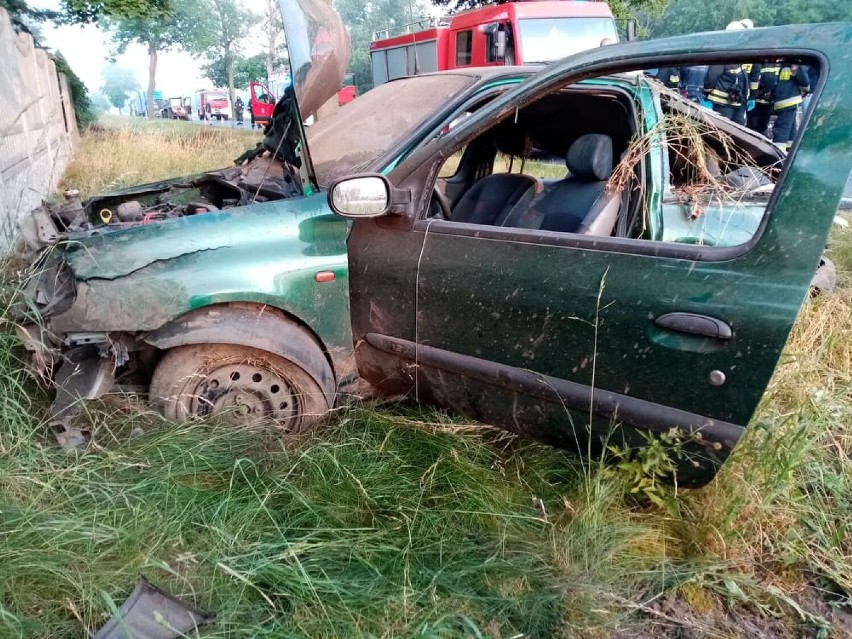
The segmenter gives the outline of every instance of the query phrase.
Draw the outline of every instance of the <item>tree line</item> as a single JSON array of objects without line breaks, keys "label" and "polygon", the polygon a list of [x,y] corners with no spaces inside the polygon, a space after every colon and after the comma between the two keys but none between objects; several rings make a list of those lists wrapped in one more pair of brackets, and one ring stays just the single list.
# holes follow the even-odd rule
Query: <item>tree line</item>
[{"label": "tree line", "polygon": [[[8,10],[16,28],[37,34],[38,24],[47,20],[60,24],[96,24],[110,33],[116,54],[123,53],[130,44],[136,43],[146,48],[149,59],[149,75],[147,84],[148,114],[154,113],[153,99],[159,53],[171,50],[183,50],[196,57],[209,60],[201,68],[216,86],[227,86],[233,102],[236,88],[245,88],[251,80],[269,77],[275,67],[287,60],[277,0],[263,0],[263,15],[254,14],[237,0],[60,0],[59,11],[32,9],[25,0],[0,0],[0,5]],[[637,19],[642,37],[656,37],[722,29],[731,21],[749,18],[758,26],[852,20],[852,2],[834,0],[644,0],[608,0],[616,17]],[[369,47],[374,32],[387,28],[402,27],[427,14],[431,8],[428,0],[335,0],[334,5],[350,32],[352,47],[349,71],[354,74],[359,93],[371,87]],[[114,105],[122,104],[131,90],[125,75],[113,69],[104,85]],[[510,0],[432,0],[432,5],[449,13],[491,4],[500,4]],[[263,53],[249,57],[243,56],[243,46],[250,31],[262,22]]]}]

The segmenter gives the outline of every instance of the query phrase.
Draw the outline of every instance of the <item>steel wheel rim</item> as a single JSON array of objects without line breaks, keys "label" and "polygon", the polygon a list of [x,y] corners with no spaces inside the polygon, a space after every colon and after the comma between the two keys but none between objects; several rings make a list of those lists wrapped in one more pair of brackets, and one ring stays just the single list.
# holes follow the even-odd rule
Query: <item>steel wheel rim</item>
[{"label": "steel wheel rim", "polygon": [[254,424],[272,420],[290,430],[297,424],[301,410],[301,403],[298,392],[287,377],[270,369],[268,365],[255,364],[249,361],[213,363],[193,381],[193,387],[190,392],[189,413],[202,418],[219,416],[236,425]]}]

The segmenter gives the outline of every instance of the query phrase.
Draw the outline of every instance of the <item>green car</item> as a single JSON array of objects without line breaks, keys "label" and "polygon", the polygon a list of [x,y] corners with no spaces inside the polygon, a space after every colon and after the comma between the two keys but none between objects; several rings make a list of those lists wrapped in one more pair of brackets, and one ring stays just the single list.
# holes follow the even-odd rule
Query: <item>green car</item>
[{"label": "green car", "polygon": [[[428,74],[381,85],[304,131],[299,105],[305,95],[322,102],[304,86],[322,61],[291,54],[297,89],[280,100],[262,148],[235,168],[101,196],[79,208],[74,201],[30,217],[25,235],[40,254],[29,296],[41,319],[20,330],[37,370],[54,372],[57,394],[51,418],[65,444],[81,440],[74,408],[110,387],[116,371],[134,370],[150,380],[150,400],[172,419],[223,414],[235,421],[272,421],[285,431],[297,432],[315,423],[350,390],[386,396],[405,395],[560,446],[586,451],[611,442],[637,447],[660,435],[675,446],[680,484],[706,484],[734,448],[758,405],[814,275],[852,163],[849,62],[852,24],[782,27],[621,44],[581,53],[544,69],[494,67]],[[715,115],[640,71],[661,66],[778,61],[818,67],[820,80],[788,157],[764,137]],[[291,24],[284,22],[291,48],[303,36]],[[321,98],[331,97],[339,83],[328,81]]]}]

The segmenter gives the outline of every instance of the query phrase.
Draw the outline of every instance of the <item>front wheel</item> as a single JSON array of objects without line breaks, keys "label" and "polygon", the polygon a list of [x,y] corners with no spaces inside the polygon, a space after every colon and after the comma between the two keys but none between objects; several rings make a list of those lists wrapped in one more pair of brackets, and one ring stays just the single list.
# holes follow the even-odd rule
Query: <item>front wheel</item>
[{"label": "front wheel", "polygon": [[236,425],[273,423],[288,433],[303,432],[322,418],[331,408],[327,397],[310,373],[284,357],[251,347],[226,344],[198,344],[177,347],[169,350],[157,365],[150,386],[150,397],[166,418],[178,421],[219,416]]}]

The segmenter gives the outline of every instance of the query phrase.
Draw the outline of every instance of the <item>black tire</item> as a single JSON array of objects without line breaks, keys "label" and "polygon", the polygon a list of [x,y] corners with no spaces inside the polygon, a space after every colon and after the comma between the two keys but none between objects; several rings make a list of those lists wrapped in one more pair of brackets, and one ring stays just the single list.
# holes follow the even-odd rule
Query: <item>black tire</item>
[{"label": "black tire", "polygon": [[235,424],[272,424],[288,433],[304,432],[330,411],[329,399],[309,372],[284,357],[251,347],[226,344],[198,344],[177,347],[169,350],[157,365],[151,381],[149,394],[152,402],[166,418],[181,422],[220,415]]}]

